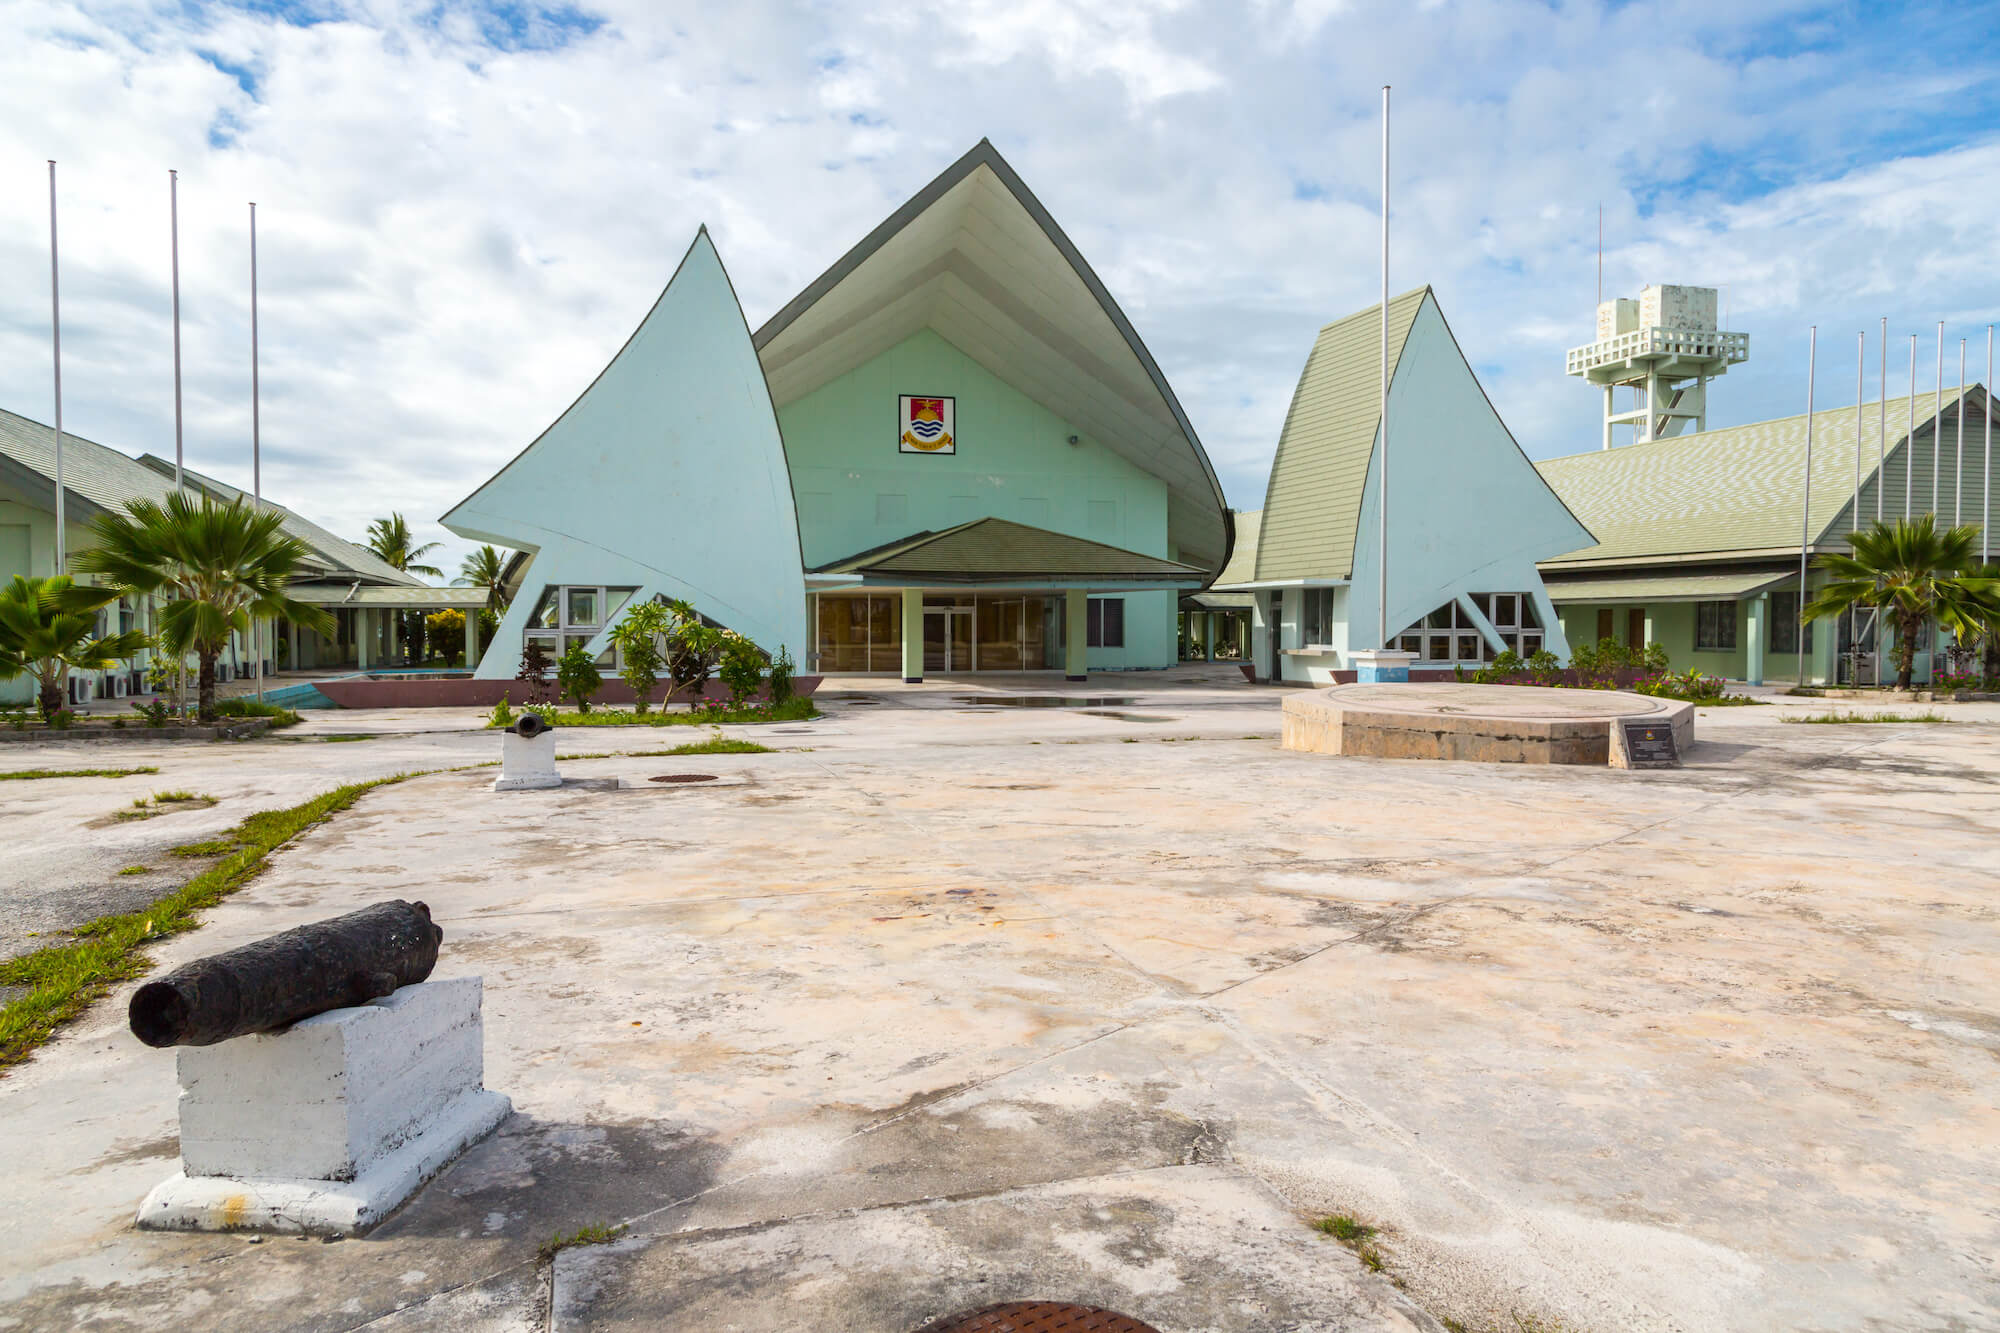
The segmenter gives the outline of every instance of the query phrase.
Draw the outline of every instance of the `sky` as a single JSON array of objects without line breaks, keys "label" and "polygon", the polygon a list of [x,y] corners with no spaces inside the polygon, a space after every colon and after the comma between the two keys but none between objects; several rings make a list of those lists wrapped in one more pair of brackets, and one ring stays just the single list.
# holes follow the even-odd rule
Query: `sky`
[{"label": "sky", "polygon": [[251,430],[248,201],[257,206],[264,491],[354,539],[374,517],[400,510],[450,574],[468,546],[434,521],[552,422],[629,336],[705,222],[755,327],[979,138],[991,138],[1096,269],[1175,388],[1235,507],[1258,508],[1289,398],[1319,326],[1373,303],[1379,291],[1380,87],[1394,85],[1391,287],[1430,285],[1497,410],[1531,458],[1596,448],[1601,398],[1562,372],[1564,350],[1593,338],[1601,206],[1605,297],[1661,282],[1721,287],[1727,327],[1750,334],[1750,359],[1711,389],[1711,427],[1804,411],[1808,328],[1819,327],[1818,408],[1853,404],[1856,334],[1867,333],[1867,394],[1876,393],[1879,318],[1889,318],[1889,390],[1907,390],[1910,333],[1928,386],[1944,320],[1947,385],[1966,337],[1970,379],[1985,380],[1986,325],[2000,317],[2000,3],[1915,6],[1680,0],[1673,4],[1193,0],[896,0],[895,4],[260,0],[239,4],[9,1],[0,7],[0,407],[51,419],[47,159],[58,159],[65,429],[134,454],[174,450],[167,171],[178,169],[185,448],[188,466],[248,486]]}]

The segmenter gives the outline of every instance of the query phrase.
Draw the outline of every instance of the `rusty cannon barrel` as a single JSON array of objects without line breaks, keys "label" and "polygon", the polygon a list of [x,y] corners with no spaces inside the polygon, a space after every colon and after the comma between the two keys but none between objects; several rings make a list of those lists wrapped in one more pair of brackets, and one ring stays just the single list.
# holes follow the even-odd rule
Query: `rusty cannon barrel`
[{"label": "rusty cannon barrel", "polygon": [[552,730],[553,726],[538,714],[530,712],[522,715],[511,729],[524,739],[533,739]]},{"label": "rusty cannon barrel", "polygon": [[137,989],[129,1005],[129,1027],[148,1046],[209,1045],[240,1035],[272,1031],[324,1011],[358,1005],[426,979],[435,966],[442,937],[425,903],[394,900],[300,927],[186,965]]}]

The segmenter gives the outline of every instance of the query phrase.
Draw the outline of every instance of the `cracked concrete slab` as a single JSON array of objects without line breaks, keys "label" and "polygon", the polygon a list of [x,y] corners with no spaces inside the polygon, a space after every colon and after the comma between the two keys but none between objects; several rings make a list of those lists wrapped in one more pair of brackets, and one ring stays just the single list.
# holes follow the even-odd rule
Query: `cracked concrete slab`
[{"label": "cracked concrete slab", "polygon": [[[666,770],[643,756],[566,761],[600,786],[496,796],[483,772],[444,773],[376,791],[278,854],[266,874],[155,953],[165,966],[388,896],[424,898],[447,933],[440,976],[485,976],[488,1080],[519,1112],[373,1234],[340,1244],[136,1233],[131,1211],[175,1162],[173,1059],[129,1038],[115,997],[0,1082],[0,1328],[546,1329],[560,1303],[578,1327],[687,1318],[748,1321],[848,1299],[885,1333],[913,1328],[985,1286],[1126,1308],[1157,1296],[1168,1328],[1423,1327],[1424,1313],[1510,1333],[1518,1316],[1576,1329],[1971,1328],[2000,1324],[1995,1106],[2000,1104],[2000,916],[1991,904],[2000,806],[2000,706],[1953,706],[1951,726],[1782,727],[1787,704],[1706,714],[1688,768],[1658,773],[1528,770],[1283,754],[1274,693],[1212,679],[1120,683],[1148,724],[1072,710],[961,709],[966,687],[876,689],[770,754],[671,760],[741,782],[662,798],[610,785]],[[215,794],[224,823],[355,778],[490,759],[495,738],[414,715],[317,717],[303,729],[373,730],[377,740],[148,749],[154,784]],[[116,782],[34,782],[31,815],[0,805],[0,902],[51,901],[34,877],[79,846],[78,875],[120,859],[90,824],[130,797]],[[1366,1219],[1396,1290],[1306,1223],[1331,1211]],[[558,738],[566,754],[661,748],[659,732],[593,731]],[[542,1242],[592,1223],[628,1226],[618,1245],[539,1259]],[[19,766],[82,766],[23,746]]]}]

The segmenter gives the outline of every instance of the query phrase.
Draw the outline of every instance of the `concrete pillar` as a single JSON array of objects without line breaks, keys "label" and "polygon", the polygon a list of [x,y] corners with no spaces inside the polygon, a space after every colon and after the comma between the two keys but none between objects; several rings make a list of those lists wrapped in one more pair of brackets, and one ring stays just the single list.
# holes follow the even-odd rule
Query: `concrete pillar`
[{"label": "concrete pillar", "polygon": [[1215,659],[1215,643],[1220,617],[1219,613],[1211,611],[1205,613],[1204,659],[1212,663]]},{"label": "concrete pillar", "polygon": [[1813,621],[1813,645],[1808,657],[1808,671],[1813,683],[1834,684],[1836,679],[1836,661],[1838,654],[1838,619],[1831,617],[1824,617]]},{"label": "concrete pillar", "polygon": [[1770,610],[1768,594],[1759,594],[1747,601],[1744,632],[1746,636],[1746,682],[1752,685],[1764,685],[1765,649]]},{"label": "concrete pillar", "polygon": [[1088,590],[1072,588],[1065,592],[1065,679],[1072,682],[1087,681]]},{"label": "concrete pillar", "polygon": [[905,683],[919,683],[923,680],[924,660],[924,635],[925,629],[922,590],[915,588],[904,588],[902,592],[902,655],[903,677]]},{"label": "concrete pillar", "polygon": [[303,668],[300,649],[300,630],[296,621],[288,621],[287,664],[289,669],[298,670]]},{"label": "concrete pillar", "polygon": [[385,662],[393,666],[402,664],[402,649],[401,618],[393,609],[385,608],[379,613],[386,624]]},{"label": "concrete pillar", "polygon": [[353,608],[355,631],[354,635],[357,654],[357,670],[366,671],[369,666],[371,633],[373,628],[369,611],[362,607]]},{"label": "concrete pillar", "polygon": [[465,666],[470,669],[476,666],[479,657],[478,646],[478,638],[480,626],[480,610],[476,608],[468,608],[465,617]]}]

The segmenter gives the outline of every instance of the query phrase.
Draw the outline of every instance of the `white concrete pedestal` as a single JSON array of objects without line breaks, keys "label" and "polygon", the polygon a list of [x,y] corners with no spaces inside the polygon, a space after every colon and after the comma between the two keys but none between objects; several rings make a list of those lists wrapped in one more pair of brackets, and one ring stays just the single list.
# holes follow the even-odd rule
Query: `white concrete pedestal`
[{"label": "white concrete pedestal", "polygon": [[1391,649],[1359,649],[1348,652],[1349,663],[1356,671],[1358,684],[1395,683],[1408,683],[1411,663],[1416,660],[1416,653]]},{"label": "white concrete pedestal", "polygon": [[512,1111],[508,1097],[484,1089],[480,978],[423,982],[362,1006],[315,1015],[279,1033],[241,1037],[206,1047],[182,1047],[178,1054],[180,1135],[183,1171],[155,1188],[140,1207],[138,1225],[154,1229],[267,1231],[355,1236],[380,1222],[474,1142],[491,1132]]},{"label": "white concrete pedestal", "polygon": [[493,791],[537,789],[559,787],[562,781],[555,768],[555,735],[553,729],[532,737],[525,737],[510,729],[503,737],[502,774],[493,782]]}]

